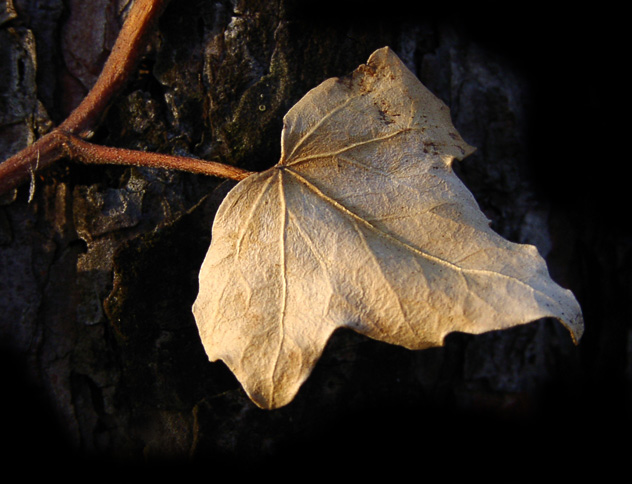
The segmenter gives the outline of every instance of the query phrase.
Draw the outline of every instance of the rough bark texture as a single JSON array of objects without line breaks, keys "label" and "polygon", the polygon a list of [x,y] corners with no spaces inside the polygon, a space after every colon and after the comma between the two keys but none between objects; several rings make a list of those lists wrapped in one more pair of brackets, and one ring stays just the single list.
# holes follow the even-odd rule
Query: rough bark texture
[{"label": "rough bark texture", "polygon": [[[620,130],[608,117],[608,93],[616,89],[606,53],[615,49],[615,33],[587,39],[579,21],[526,11],[518,24],[493,21],[495,12],[433,8],[417,11],[400,2],[180,0],[168,6],[142,65],[124,93],[114,103],[92,141],[106,145],[214,159],[256,171],[272,166],[279,158],[282,115],[310,89],[329,77],[347,74],[379,47],[390,45],[429,89],[449,105],[456,128],[478,151],[460,164],[458,171],[500,233],[511,240],[538,245],[558,283],[573,290],[584,310],[587,332],[577,348],[560,324],[544,320],[511,330],[480,335],[452,334],[444,348],[413,352],[342,331],[334,335],[316,369],[291,405],[269,413],[255,408],[225,365],[207,362],[190,309],[197,291],[197,274],[209,242],[213,214],[232,182],[161,170],[79,165],[64,161],[0,200],[0,332],[3,369],[3,412],[14,448],[25,445],[28,455],[74,465],[88,457],[131,463],[165,461],[199,462],[209,469],[230,462],[306,462],[313,456],[380,456],[381,462],[433,462],[452,452],[461,467],[443,467],[445,477],[484,465],[501,475],[514,466],[527,473],[535,460],[567,463],[569,472],[593,437],[602,447],[609,427],[629,432],[632,371],[631,291],[632,239],[627,222],[614,209],[625,202],[626,178],[615,167]],[[125,14],[126,1],[6,0],[0,3],[0,152],[3,160],[63,120],[94,81]]]}]

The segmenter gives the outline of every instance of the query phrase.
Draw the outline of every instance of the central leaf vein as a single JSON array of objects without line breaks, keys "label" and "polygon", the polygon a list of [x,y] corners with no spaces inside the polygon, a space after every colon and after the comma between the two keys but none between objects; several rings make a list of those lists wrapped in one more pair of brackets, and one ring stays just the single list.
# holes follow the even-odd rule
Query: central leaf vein
[{"label": "central leaf vein", "polygon": [[283,349],[286,334],[285,327],[285,319],[287,307],[287,278],[286,255],[287,219],[287,204],[283,184],[283,174],[282,170],[278,170],[277,178],[278,180],[278,192],[280,203],[280,213],[281,217],[279,238],[280,242],[279,246],[280,248],[280,262],[279,267],[281,279],[281,296],[278,328],[279,326],[279,340],[274,363],[270,380],[272,385],[270,385],[271,391],[270,400],[274,402],[274,385],[277,380],[276,376]]}]

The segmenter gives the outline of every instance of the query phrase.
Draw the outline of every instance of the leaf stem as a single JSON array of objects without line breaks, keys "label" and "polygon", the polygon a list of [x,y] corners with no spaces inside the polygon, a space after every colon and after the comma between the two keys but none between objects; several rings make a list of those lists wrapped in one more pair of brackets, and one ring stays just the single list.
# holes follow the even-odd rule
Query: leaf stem
[{"label": "leaf stem", "polygon": [[93,164],[112,164],[151,167],[182,170],[188,172],[238,180],[242,180],[253,173],[233,166],[211,161],[207,161],[188,157],[170,155],[118,148],[107,147],[89,143],[74,135],[60,132],[56,135],[63,140],[65,151],[70,157],[84,163]]}]

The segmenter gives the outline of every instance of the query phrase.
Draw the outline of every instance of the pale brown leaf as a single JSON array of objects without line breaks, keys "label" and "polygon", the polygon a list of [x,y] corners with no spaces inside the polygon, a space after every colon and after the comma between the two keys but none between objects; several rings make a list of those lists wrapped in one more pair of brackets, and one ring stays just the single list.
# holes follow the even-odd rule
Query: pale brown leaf
[{"label": "pale brown leaf", "polygon": [[452,160],[463,158],[473,151],[453,128],[446,105],[431,94],[389,48],[382,48],[348,77],[327,80],[311,91],[285,115],[280,162],[271,169],[244,179],[225,197],[214,222],[212,243],[200,273],[200,292],[193,309],[209,360],[221,359],[230,367],[252,400],[262,408],[277,408],[290,402],[318,360],[332,332],[344,326],[375,339],[413,349],[441,346],[448,332],[479,333],[509,327],[547,317],[559,318],[577,342],[583,331],[581,311],[572,293],[554,283],[535,247],[511,243],[493,232],[473,197],[451,169]]}]

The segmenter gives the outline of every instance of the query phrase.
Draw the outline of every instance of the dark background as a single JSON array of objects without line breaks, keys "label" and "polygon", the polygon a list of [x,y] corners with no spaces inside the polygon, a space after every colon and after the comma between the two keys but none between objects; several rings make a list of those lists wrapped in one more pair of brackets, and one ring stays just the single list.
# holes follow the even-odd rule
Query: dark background
[{"label": "dark background", "polygon": [[[438,474],[450,481],[475,475],[514,483],[541,475],[580,476],[590,467],[611,475],[629,456],[632,337],[630,333],[631,260],[625,118],[628,103],[620,12],[604,3],[596,10],[495,2],[432,5],[425,2],[283,1],[279,2],[182,0],[168,6],[137,74],[111,107],[92,140],[102,144],[215,159],[254,170],[265,169],[278,161],[282,116],[303,94],[326,78],[348,74],[377,48],[389,44],[436,95],[449,105],[457,130],[479,150],[456,168],[499,233],[511,240],[536,244],[547,259],[553,279],[574,291],[583,309],[587,331],[577,348],[559,322],[546,320],[486,335],[451,334],[444,347],[414,353],[342,331],[335,334],[314,372],[291,405],[269,413],[253,406],[225,365],[206,361],[190,309],[197,290],[197,272],[209,244],[212,216],[232,182],[157,170],[78,165],[65,159],[37,177],[32,201],[27,185],[0,200],[0,299],[3,436],[12,448],[7,461],[49,462],[53,469],[79,476],[85,462],[100,470],[93,478],[107,480],[133,470],[212,470],[229,465],[234,472],[284,465],[309,473],[336,472],[339,464],[357,473],[370,469]],[[15,0],[0,4],[0,150],[4,158],[63,120],[90,88],[118,31],[126,2],[106,0],[96,2]]]}]

